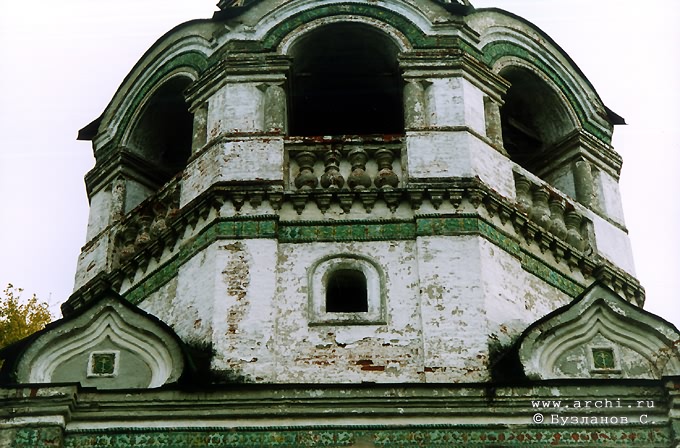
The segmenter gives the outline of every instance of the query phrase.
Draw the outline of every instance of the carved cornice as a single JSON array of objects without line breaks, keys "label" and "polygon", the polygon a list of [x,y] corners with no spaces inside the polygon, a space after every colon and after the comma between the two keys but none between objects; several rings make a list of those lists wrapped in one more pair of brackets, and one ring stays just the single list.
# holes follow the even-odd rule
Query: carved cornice
[{"label": "carved cornice", "polygon": [[622,166],[622,157],[612,149],[612,147],[584,130],[576,130],[568,135],[545,151],[550,154],[550,163],[546,164],[545,159],[546,154],[542,152],[539,156],[543,162],[539,164],[543,167],[536,175],[542,176],[544,173],[553,172],[563,165],[571,163],[576,160],[581,159],[587,160],[599,169],[608,173],[618,180]]},{"label": "carved cornice", "polygon": [[108,185],[111,180],[121,176],[128,179],[132,179],[154,189],[158,188],[171,173],[159,169],[158,164],[152,163],[124,148],[119,148],[118,150],[109,152],[106,157],[97,160],[96,166],[85,175],[85,182],[88,196],[90,197],[95,193]]},{"label": "carved cornice", "polygon": [[[471,178],[444,179],[440,184],[410,184],[405,187],[324,190],[320,188],[286,191],[277,186],[266,188],[256,185],[216,185],[181,209],[177,209],[176,190],[168,189],[144,202],[108,231],[115,235],[106,281],[118,290],[124,282],[135,282],[125,297],[134,302],[140,301],[173,277],[184,262],[203,248],[220,238],[273,238],[289,243],[316,241],[352,241],[410,239],[427,236],[473,234],[482,236],[519,259],[525,269],[575,298],[592,280],[599,279],[628,299],[640,305],[644,302],[644,291],[637,280],[594,254],[586,219],[560,197],[553,198],[547,190],[526,202],[515,202],[501,196],[477,179]],[[85,285],[70,298],[65,310],[85,301],[91,285]],[[378,204],[393,209],[393,214],[377,220],[369,214]],[[332,209],[337,213],[343,210],[347,220],[325,219],[323,211]],[[223,207],[234,212],[223,215]]]},{"label": "carved cornice", "polygon": [[481,60],[481,56],[472,55],[468,52],[456,49],[445,49],[438,49],[416,50],[400,55],[399,60],[400,68],[404,71],[404,80],[423,80],[444,77],[463,77],[491,97],[499,104],[503,103],[502,97],[510,86],[506,80],[493,72]]},{"label": "carved cornice", "polygon": [[[422,384],[410,386],[369,384],[353,385],[237,385],[194,392],[172,387],[135,393],[76,388],[39,387],[8,389],[5,409],[13,409],[18,421],[30,421],[38,416],[60,416],[69,423],[68,429],[31,427],[14,423],[19,447],[63,439],[65,447],[129,446],[132,440],[138,447],[165,446],[218,446],[227,447],[264,446],[272,447],[317,446],[320,441],[359,446],[364,440],[379,440],[388,446],[504,446],[539,441],[541,445],[573,446],[593,445],[605,440],[616,445],[673,446],[673,408],[667,392],[679,386],[677,382],[616,380],[605,382],[589,380],[566,383],[553,381],[504,385],[440,385]],[[622,408],[594,407],[565,414],[578,417],[577,424],[552,423],[546,409],[536,409],[532,403],[555,400],[555,391],[559,391],[558,401],[571,404],[609,400]],[[637,406],[638,399],[654,402],[654,407],[644,411],[649,420],[640,421],[640,409],[628,409]],[[546,413],[546,421],[538,425],[531,420],[538,413]],[[628,418],[626,425],[610,423],[611,416]],[[55,409],[48,406],[58,396],[64,404]],[[47,438],[46,430],[55,429]],[[129,417],[133,409],[135,418]]]},{"label": "carved cornice", "polygon": [[291,62],[290,58],[272,53],[241,53],[235,55],[218,53],[211,58],[217,61],[200,76],[186,91],[187,102],[194,107],[204,101],[217,90],[228,83],[247,82],[272,82],[281,83],[285,82],[289,71]]}]

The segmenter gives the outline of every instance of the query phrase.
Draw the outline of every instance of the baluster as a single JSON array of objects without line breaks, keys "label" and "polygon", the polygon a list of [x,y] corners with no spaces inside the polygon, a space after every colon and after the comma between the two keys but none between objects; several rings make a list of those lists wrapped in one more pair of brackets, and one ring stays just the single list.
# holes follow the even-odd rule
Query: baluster
[{"label": "baluster", "polygon": [[119,252],[121,260],[124,261],[130,258],[135,254],[136,250],[135,244],[135,240],[137,236],[137,228],[130,223],[126,223],[126,224],[120,235],[120,246]]},{"label": "baluster", "polygon": [[533,205],[531,209],[531,218],[541,227],[545,229],[549,229],[551,224],[550,215],[550,209],[548,204],[549,192],[543,188],[537,188],[533,193]]},{"label": "baluster", "polygon": [[584,248],[583,240],[580,229],[581,227],[582,218],[580,214],[574,210],[572,210],[565,213],[565,222],[567,230],[567,242],[574,247],[580,251]]},{"label": "baluster", "polygon": [[150,226],[153,219],[152,215],[145,210],[144,213],[139,216],[138,220],[139,230],[135,242],[135,246],[143,246],[151,240],[150,232]]},{"label": "baluster", "polygon": [[331,149],[324,154],[325,171],[320,180],[320,183],[323,188],[335,190],[342,188],[345,182],[344,178],[339,171],[339,163],[341,155],[339,151],[335,149]]},{"label": "baluster", "polygon": [[393,166],[394,154],[388,149],[382,148],[375,152],[375,157],[379,170],[374,182],[375,186],[379,188],[396,188],[399,181],[397,174],[393,170]]},{"label": "baluster", "polygon": [[307,190],[316,188],[318,184],[318,180],[313,171],[314,165],[316,161],[316,156],[313,152],[307,151],[302,151],[296,155],[295,159],[299,167],[299,172],[294,181],[295,186],[299,189]]},{"label": "baluster", "polygon": [[530,189],[531,189],[531,184],[529,180],[525,177],[517,175],[515,181],[516,193],[517,197],[517,201],[521,207],[525,212],[531,210],[533,201],[532,200]]},{"label": "baluster", "polygon": [[559,238],[564,240],[567,235],[567,230],[566,225],[564,221],[565,217],[564,216],[566,205],[565,201],[562,198],[556,197],[550,200],[549,204],[551,219],[551,230],[555,236]]},{"label": "baluster", "polygon": [[168,204],[163,201],[158,201],[152,205],[154,217],[149,229],[151,234],[155,237],[159,235],[167,229],[167,224],[166,217]]},{"label": "baluster", "polygon": [[371,184],[371,180],[368,174],[366,173],[365,168],[368,157],[366,151],[361,148],[357,148],[350,151],[348,155],[348,158],[352,167],[352,171],[348,178],[347,183],[351,190],[361,190],[368,189]]}]

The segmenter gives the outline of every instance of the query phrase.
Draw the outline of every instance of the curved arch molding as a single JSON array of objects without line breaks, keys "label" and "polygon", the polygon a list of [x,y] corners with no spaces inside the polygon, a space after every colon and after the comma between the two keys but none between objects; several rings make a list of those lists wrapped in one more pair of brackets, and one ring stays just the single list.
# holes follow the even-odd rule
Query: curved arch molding
[{"label": "curved arch molding", "polygon": [[680,374],[680,332],[671,324],[626,301],[609,289],[595,283],[570,304],[549,314],[529,327],[520,338],[519,357],[526,376],[535,380],[566,378],[625,378],[658,379],[662,377]]},{"label": "curved arch molding", "polygon": [[458,47],[472,54],[479,54],[479,51],[458,36],[452,35],[429,35],[410,18],[394,11],[376,4],[344,2],[340,3],[333,3],[302,10],[281,21],[269,30],[262,39],[262,46],[266,49],[274,49],[290,33],[302,26],[316,20],[338,16],[354,15],[369,18],[386,24],[404,34],[414,48]]},{"label": "curved arch molding", "polygon": [[[184,357],[179,340],[171,329],[153,317],[126,302],[123,298],[114,293],[109,293],[79,314],[56,322],[51,325],[29,344],[19,357],[16,370],[16,376],[19,383],[79,382],[83,385],[96,387],[100,389],[140,388],[153,388],[178,381],[184,367]],[[109,370],[99,373],[91,364],[101,355],[108,356]]]},{"label": "curved arch molding", "polygon": [[[97,145],[96,156],[102,158],[110,151],[116,148],[121,144],[123,137],[127,132],[135,115],[143,106],[143,102],[149,98],[152,91],[157,88],[159,83],[171,74],[187,76],[193,80],[208,67],[207,55],[195,50],[190,50],[167,59],[162,65],[151,70],[145,70],[144,74],[152,73],[147,79],[138,78],[133,81],[129,88],[124,91],[122,85],[107,109],[112,115],[104,114],[98,133],[107,141]],[[127,104],[112,107],[117,98],[121,98]]]},{"label": "curved arch molding", "polygon": [[534,67],[550,79],[568,99],[570,104],[576,113],[583,128],[598,138],[606,142],[611,142],[611,135],[591,120],[585,108],[577,96],[553,67],[546,64],[538,58],[536,58],[528,51],[512,42],[497,41],[489,44],[483,49],[485,63],[491,66],[502,57],[512,56],[525,61]]}]

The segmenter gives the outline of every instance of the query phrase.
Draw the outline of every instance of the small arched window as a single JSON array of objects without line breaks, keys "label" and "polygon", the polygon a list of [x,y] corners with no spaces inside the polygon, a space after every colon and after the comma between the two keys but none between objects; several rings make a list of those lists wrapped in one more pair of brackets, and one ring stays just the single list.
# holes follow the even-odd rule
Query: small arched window
[{"label": "small arched window", "polygon": [[326,312],[368,312],[368,302],[366,278],[362,271],[357,269],[348,269],[344,268],[335,270],[329,273],[326,288]]},{"label": "small arched window", "polygon": [[545,177],[545,171],[550,161],[549,149],[560,142],[575,129],[569,109],[565,102],[551,86],[537,75],[525,68],[519,67],[508,67],[500,73],[511,85],[504,98],[504,104],[501,110],[501,119],[504,148],[512,160],[527,170],[540,177]]},{"label": "small arched window", "polygon": [[385,323],[385,282],[383,272],[375,262],[363,256],[348,254],[327,256],[319,260],[310,267],[308,279],[310,324],[356,324],[360,325]]},{"label": "small arched window", "polygon": [[193,129],[193,114],[189,112],[183,93],[184,89],[190,84],[191,80],[184,77],[177,77],[170,80],[163,85],[149,98],[135,124],[128,143],[129,149],[144,160],[150,163],[154,170],[149,180],[161,186],[168,181],[184,168],[191,153]]},{"label": "small arched window", "polygon": [[366,25],[343,23],[323,26],[300,39],[292,48],[293,68],[290,98],[290,134],[295,135],[400,134],[404,131],[402,89],[403,85],[397,60],[398,47],[385,34]]}]

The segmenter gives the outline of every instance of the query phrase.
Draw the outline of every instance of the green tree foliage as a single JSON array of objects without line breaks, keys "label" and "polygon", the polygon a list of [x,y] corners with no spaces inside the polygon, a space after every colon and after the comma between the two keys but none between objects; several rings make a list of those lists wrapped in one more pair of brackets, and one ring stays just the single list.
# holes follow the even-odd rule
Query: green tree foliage
[{"label": "green tree foliage", "polygon": [[47,302],[40,302],[34,294],[29,300],[21,300],[22,288],[15,288],[12,284],[8,284],[0,298],[0,348],[4,347],[28,336],[33,333],[42,329],[51,321],[52,317]]}]

